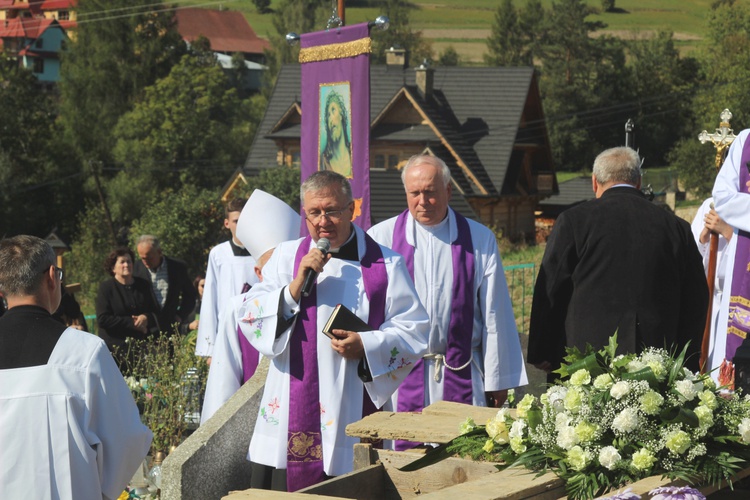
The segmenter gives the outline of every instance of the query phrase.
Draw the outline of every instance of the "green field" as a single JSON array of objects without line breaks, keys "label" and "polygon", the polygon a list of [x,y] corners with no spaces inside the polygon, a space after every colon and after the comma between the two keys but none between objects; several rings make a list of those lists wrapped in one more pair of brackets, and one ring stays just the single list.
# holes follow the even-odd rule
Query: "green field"
[{"label": "green field", "polygon": [[[412,29],[422,31],[425,37],[432,41],[436,55],[450,44],[469,61],[480,62],[485,49],[485,41],[492,24],[499,0],[412,0],[416,8],[410,15]],[[681,49],[687,51],[691,50],[704,31],[706,15],[713,0],[616,0],[617,12],[591,15],[591,20],[599,20],[607,24],[606,33],[625,37],[646,36],[655,31],[666,29],[673,31]],[[209,8],[235,9],[244,13],[258,35],[267,38],[272,31],[271,14],[258,14],[251,1],[243,0],[216,1],[180,0],[179,6],[199,6]],[[351,7],[346,10],[347,25],[374,19],[383,12],[375,7]],[[600,8],[600,0],[589,0],[590,6]],[[525,0],[515,2],[517,6],[525,6]],[[551,0],[542,0],[548,8],[551,4]],[[272,9],[279,1],[272,0]],[[323,2],[327,7],[331,3]]]}]

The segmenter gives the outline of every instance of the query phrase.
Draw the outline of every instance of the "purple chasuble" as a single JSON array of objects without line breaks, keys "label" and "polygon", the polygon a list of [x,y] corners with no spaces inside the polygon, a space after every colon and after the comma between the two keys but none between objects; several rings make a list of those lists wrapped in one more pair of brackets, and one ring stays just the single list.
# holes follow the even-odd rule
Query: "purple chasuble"
[{"label": "purple chasuble", "polygon": [[[750,330],[750,233],[739,229],[733,269],[729,308],[725,358],[731,361]],[[750,174],[747,166],[750,159],[750,142],[746,141],[742,152],[739,176],[739,183],[738,190],[742,193],[750,193]]]},{"label": "purple chasuble", "polygon": [[[317,283],[314,283],[309,297],[301,297],[298,317],[289,341],[290,361],[290,400],[287,451],[287,489],[290,493],[325,480],[321,430],[319,384],[317,356]],[[387,275],[381,250],[371,237],[365,234],[366,252],[361,262],[362,280],[370,305],[368,324],[376,331],[385,320],[385,298],[387,287]],[[296,253],[294,267],[295,277],[302,259],[309,251],[312,237],[308,236],[301,241]],[[363,387],[363,417],[375,411],[374,405]]]},{"label": "purple chasuble", "polygon": [[[454,211],[457,227],[457,239],[451,244],[453,275],[453,287],[451,297],[451,313],[445,357],[446,365],[456,368],[465,365],[461,370],[454,371],[447,368],[444,370],[443,399],[448,401],[472,404],[473,397],[470,360],[472,355],[471,345],[474,313],[474,262],[473,245],[468,221],[461,215]],[[420,411],[424,408],[425,394],[424,374],[425,366],[421,359],[399,387],[397,412]],[[414,281],[414,247],[407,242],[406,229],[409,210],[398,215],[394,228],[392,249],[404,256],[411,277]],[[396,449],[405,449],[411,447],[407,442],[396,442]]]}]

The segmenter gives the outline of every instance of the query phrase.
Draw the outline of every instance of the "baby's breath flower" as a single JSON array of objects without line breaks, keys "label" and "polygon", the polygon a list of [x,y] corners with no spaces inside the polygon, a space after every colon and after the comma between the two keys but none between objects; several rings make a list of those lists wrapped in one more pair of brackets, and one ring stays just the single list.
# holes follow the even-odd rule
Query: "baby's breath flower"
[{"label": "baby's breath flower", "polygon": [[640,401],[640,408],[645,414],[650,415],[654,415],[658,414],[661,409],[661,406],[664,400],[664,398],[658,392],[652,391],[648,391],[641,396]]},{"label": "baby's breath flower", "polygon": [[576,386],[588,385],[591,381],[591,377],[589,371],[585,369],[580,369],[575,372],[570,378],[571,385]]},{"label": "baby's breath flower", "polygon": [[610,395],[614,398],[618,400],[627,395],[630,391],[630,386],[627,381],[619,381],[614,384],[610,390]]},{"label": "baby's breath flower", "polygon": [[651,468],[656,461],[656,459],[652,453],[646,448],[642,448],[633,454],[632,459],[632,463],[635,468],[639,470],[646,470]]},{"label": "baby's breath flower", "polygon": [[670,451],[676,454],[682,454],[687,450],[691,443],[690,435],[682,430],[676,430],[667,434],[665,445]]},{"label": "baby's breath flower", "polygon": [[617,464],[622,458],[620,454],[616,448],[612,446],[606,446],[601,448],[598,459],[601,465],[610,470],[614,470]]},{"label": "baby's breath flower", "polygon": [[575,446],[569,450],[567,460],[568,462],[574,470],[579,471],[583,470],[587,465],[591,458],[590,456],[590,452],[585,451],[584,449],[579,446]]}]

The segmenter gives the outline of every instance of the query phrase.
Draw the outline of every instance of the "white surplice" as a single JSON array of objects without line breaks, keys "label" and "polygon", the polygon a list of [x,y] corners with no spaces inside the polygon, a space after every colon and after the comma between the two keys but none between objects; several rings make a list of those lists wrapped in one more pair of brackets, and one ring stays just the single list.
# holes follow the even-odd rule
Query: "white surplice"
[{"label": "white surplice", "polygon": [[[486,406],[485,391],[495,391],[526,385],[528,381],[511,302],[495,235],[486,227],[474,221],[467,219],[471,233],[475,262],[474,291],[475,303],[472,336],[472,373],[473,405]],[[418,295],[431,319],[431,327],[428,353],[445,355],[451,312],[451,297],[454,277],[451,244],[458,236],[454,211],[449,208],[448,217],[433,227],[417,223],[409,213],[406,225],[406,242],[414,248],[414,273]],[[428,356],[425,360],[425,407],[443,399],[443,372],[446,368],[441,364],[435,381],[435,360]],[[396,220],[395,216],[372,227],[368,232],[378,243],[390,247],[393,242],[393,233]]]},{"label": "white surplice", "polygon": [[[332,349],[330,339],[321,332],[334,307],[340,302],[365,321],[369,316],[369,302],[366,296],[359,263],[335,258],[331,259],[317,278],[317,343],[320,396],[320,412],[324,470],[327,475],[335,476],[350,472],[353,466],[353,445],[360,441],[345,435],[345,426],[362,418],[363,387],[377,408],[384,405],[427,348],[428,316],[420,304],[402,257],[389,249],[382,247],[388,277],[384,321],[379,330],[361,333],[361,337],[373,382],[363,383],[357,374],[358,360],[346,360]],[[301,240],[279,244],[263,270],[263,281],[251,289],[240,309],[238,320],[244,334],[261,353],[272,359],[248,456],[255,462],[282,469],[286,468],[288,419],[290,392],[289,364],[290,360],[288,348],[294,322],[276,339],[276,334],[281,302],[294,305],[292,312],[299,311],[286,287],[293,279],[295,256]],[[364,232],[354,225],[360,260],[365,251]]]},{"label": "white surplice", "polygon": [[235,256],[229,240],[216,246],[210,251],[200,312],[199,325],[196,346],[196,355],[208,357],[212,355],[219,326],[220,317],[231,297],[241,294],[245,284],[252,286],[259,282],[254,272],[255,260],[250,256]]},{"label": "white surplice", "polygon": [[[716,351],[715,347],[719,325],[720,312],[726,279],[727,257],[728,242],[722,235],[718,235],[718,249],[716,261],[716,274],[714,282],[714,289],[711,316],[711,334],[709,348],[709,369],[719,368],[724,357],[725,342],[721,342],[721,352]],[[708,272],[710,239],[705,243],[700,243],[700,234],[705,226],[704,216],[709,212],[713,198],[707,198],[698,209],[691,225],[692,232],[699,250],[703,258],[704,271]],[[718,383],[718,370],[714,370],[711,375]],[[722,321],[726,324],[726,315]]]},{"label": "white surplice", "polygon": [[[725,356],[729,306],[738,236],[738,230],[750,231],[750,194],[739,192],[740,168],[748,168],[741,164],[742,151],[750,133],[750,129],[746,129],[739,134],[730,147],[728,155],[717,176],[712,193],[716,212],[727,223],[734,228],[733,236],[726,249],[725,277],[722,298],[717,323],[716,340],[711,351],[711,369],[718,367]],[[715,371],[712,375],[717,375]]]},{"label": "white surplice", "polygon": [[243,384],[244,372],[242,354],[237,331],[236,312],[244,299],[244,295],[238,295],[229,299],[219,322],[219,329],[213,350],[213,354],[206,385],[204,400],[201,415],[201,425],[207,421]]},{"label": "white surplice", "polygon": [[45,500],[50,499],[115,499],[120,495],[147,453],[153,434],[141,423],[134,400],[105,343],[96,336],[69,328],[60,337],[46,365],[0,370],[0,498]]}]

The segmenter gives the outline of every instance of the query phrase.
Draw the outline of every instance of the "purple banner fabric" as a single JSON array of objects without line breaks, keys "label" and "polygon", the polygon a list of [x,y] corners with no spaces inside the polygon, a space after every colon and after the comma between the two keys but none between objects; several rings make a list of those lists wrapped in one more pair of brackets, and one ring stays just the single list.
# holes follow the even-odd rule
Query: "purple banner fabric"
[{"label": "purple banner fabric", "polygon": [[[726,359],[731,361],[750,330],[750,233],[740,230],[737,236],[738,237],[733,269],[731,291],[729,307],[727,336],[726,343]],[[750,144],[746,141],[743,150],[739,168],[740,172],[738,191],[744,193],[750,193],[750,174],[747,167],[750,157]]]},{"label": "purple banner fabric", "polygon": [[[471,344],[474,306],[474,259],[470,228],[466,219],[455,211],[458,236],[451,246],[453,269],[453,288],[451,298],[451,314],[445,356],[445,363],[453,368],[464,367],[456,371],[445,368],[444,372],[443,400],[471,404],[473,400],[470,362],[472,354]],[[425,364],[421,359],[399,387],[397,411],[421,411],[424,407],[425,394],[424,379]],[[398,216],[394,229],[393,242],[393,249],[405,257],[412,279],[414,276],[414,247],[406,241],[406,225],[408,210]],[[396,449],[406,449],[414,445],[407,442],[396,442]]]},{"label": "purple banner fabric", "polygon": [[[317,286],[315,283],[308,297],[301,297],[299,314],[289,342],[290,358],[290,401],[287,452],[287,490],[293,492],[326,479],[324,473],[320,416],[318,364],[317,359]],[[309,252],[311,237],[309,236],[302,240],[295,257],[294,271],[295,277],[301,260]]]},{"label": "purple banner fabric", "polygon": [[[354,222],[365,230],[370,227],[369,139],[370,131],[370,87],[369,76],[370,46],[369,29],[367,23],[301,35],[301,91],[302,123],[301,152],[301,179],[305,179],[315,171],[329,169],[340,173],[349,179],[355,200]],[[301,228],[303,235],[308,233],[303,218]]]},{"label": "purple banner fabric", "polygon": [[256,370],[259,362],[259,353],[250,343],[242,332],[238,325],[237,330],[241,354],[243,374],[243,384],[249,380],[252,377]]}]

